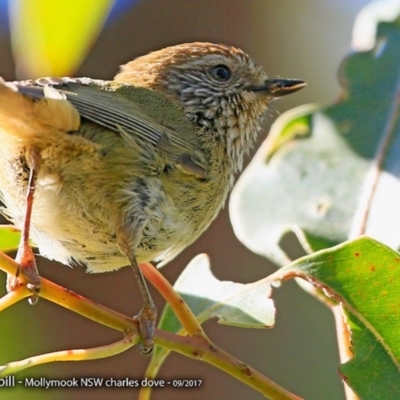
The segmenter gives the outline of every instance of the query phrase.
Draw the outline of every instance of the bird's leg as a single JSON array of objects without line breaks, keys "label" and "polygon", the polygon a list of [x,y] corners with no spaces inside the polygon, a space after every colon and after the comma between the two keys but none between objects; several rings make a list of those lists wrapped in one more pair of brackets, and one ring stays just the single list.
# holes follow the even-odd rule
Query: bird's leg
[{"label": "bird's leg", "polygon": [[120,238],[119,244],[121,249],[128,258],[135,274],[144,303],[142,308],[136,317],[137,318],[142,339],[140,347],[140,352],[145,355],[149,355],[152,353],[154,345],[153,340],[153,336],[157,315],[157,310],[147,286],[146,282],[138,264],[134,252],[123,234]]},{"label": "bird's leg", "polygon": [[40,155],[33,149],[29,155],[30,170],[28,184],[26,203],[26,212],[16,259],[19,265],[16,275],[7,275],[7,292],[17,288],[26,281],[27,288],[32,292],[32,296],[28,300],[30,304],[35,304],[38,299],[38,294],[40,290],[40,278],[36,264],[35,257],[29,243],[29,238],[31,218],[34,196],[37,175],[40,163]]}]

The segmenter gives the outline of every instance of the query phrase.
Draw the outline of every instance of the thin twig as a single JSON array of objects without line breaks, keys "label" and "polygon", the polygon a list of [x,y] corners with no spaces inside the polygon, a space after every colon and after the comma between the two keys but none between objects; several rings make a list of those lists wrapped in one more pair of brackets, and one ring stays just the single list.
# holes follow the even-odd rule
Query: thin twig
[{"label": "thin twig", "polygon": [[164,298],[170,306],[186,331],[188,335],[192,336],[201,335],[206,337],[205,333],[196,317],[181,296],[176,291],[169,282],[159,271],[159,270],[149,263],[141,263],[140,267],[143,273],[146,277]]}]

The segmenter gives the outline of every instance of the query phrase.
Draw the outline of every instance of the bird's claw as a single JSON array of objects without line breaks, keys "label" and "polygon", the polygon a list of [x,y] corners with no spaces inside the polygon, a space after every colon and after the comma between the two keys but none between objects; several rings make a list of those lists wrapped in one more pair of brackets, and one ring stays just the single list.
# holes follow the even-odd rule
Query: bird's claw
[{"label": "bird's claw", "polygon": [[33,252],[29,245],[22,242],[17,253],[16,260],[19,264],[19,266],[16,275],[9,274],[7,275],[6,290],[9,292],[17,289],[21,286],[26,285],[27,288],[32,294],[27,301],[32,305],[36,304],[39,297],[41,282]]},{"label": "bird's claw", "polygon": [[153,338],[155,325],[157,316],[157,311],[154,305],[144,305],[139,314],[135,317],[137,320],[139,325],[139,329],[142,339],[139,347],[141,354],[148,356],[152,354],[154,346]]}]

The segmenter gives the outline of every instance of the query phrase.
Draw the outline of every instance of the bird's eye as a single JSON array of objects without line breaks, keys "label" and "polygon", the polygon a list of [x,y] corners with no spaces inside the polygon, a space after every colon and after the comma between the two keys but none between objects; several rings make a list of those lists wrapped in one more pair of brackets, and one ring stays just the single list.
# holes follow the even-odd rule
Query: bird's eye
[{"label": "bird's eye", "polygon": [[218,65],[211,68],[210,73],[213,78],[219,81],[224,82],[228,81],[231,77],[231,72],[230,68],[225,65],[220,64],[222,65]]}]

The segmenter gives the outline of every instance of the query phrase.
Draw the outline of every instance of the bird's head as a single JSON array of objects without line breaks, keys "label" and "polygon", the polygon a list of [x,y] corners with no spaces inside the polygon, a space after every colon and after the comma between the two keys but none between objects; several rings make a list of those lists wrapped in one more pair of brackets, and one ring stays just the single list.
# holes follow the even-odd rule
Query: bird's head
[{"label": "bird's head", "polygon": [[236,162],[236,169],[241,169],[243,155],[251,146],[260,127],[262,118],[272,99],[298,90],[305,86],[304,81],[285,79],[270,79],[262,67],[256,64],[246,53],[234,47],[202,42],[195,42],[168,47],[138,58],[122,66],[115,80],[121,82],[149,88],[163,93],[178,105],[193,123],[220,136],[221,141],[226,144],[228,153]]}]

